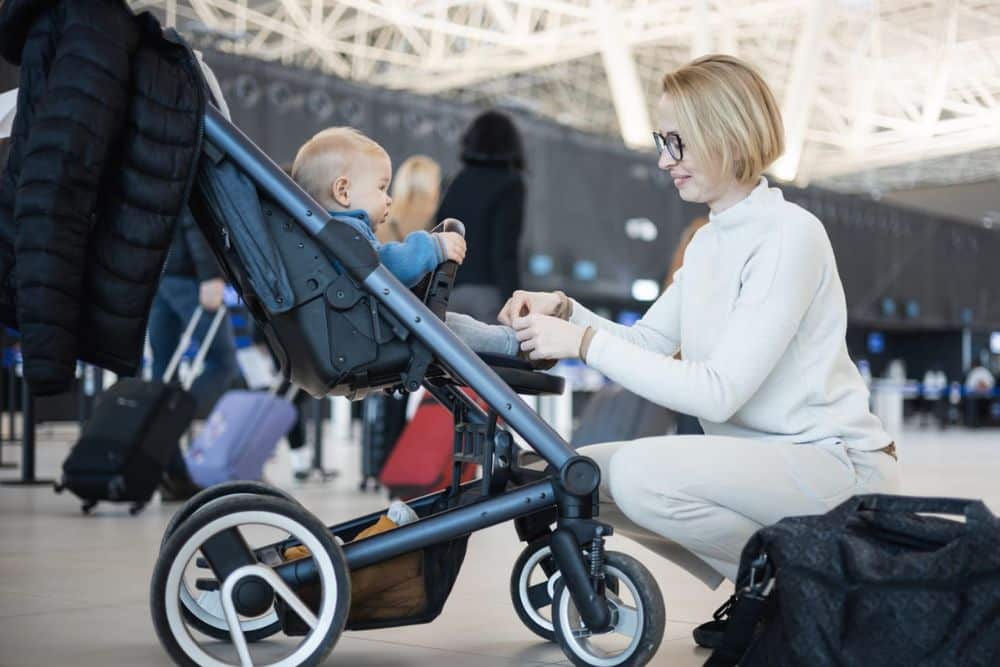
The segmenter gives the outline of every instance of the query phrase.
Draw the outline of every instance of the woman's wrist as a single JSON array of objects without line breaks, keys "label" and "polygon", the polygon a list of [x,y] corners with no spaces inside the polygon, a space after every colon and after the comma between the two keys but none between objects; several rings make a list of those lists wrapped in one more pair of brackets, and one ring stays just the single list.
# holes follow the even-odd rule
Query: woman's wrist
[{"label": "woman's wrist", "polygon": [[596,335],[596,331],[592,326],[587,326],[582,336],[578,356],[585,364],[587,361],[587,354],[594,336]]},{"label": "woman's wrist", "polygon": [[552,316],[568,321],[572,314],[572,302],[566,294],[559,289],[552,293],[558,298],[558,302],[554,311]]}]

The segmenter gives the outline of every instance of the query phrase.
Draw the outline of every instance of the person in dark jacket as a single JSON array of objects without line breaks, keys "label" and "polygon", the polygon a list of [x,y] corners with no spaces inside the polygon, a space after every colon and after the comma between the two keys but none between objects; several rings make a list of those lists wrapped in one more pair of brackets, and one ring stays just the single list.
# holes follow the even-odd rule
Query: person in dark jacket
[{"label": "person in dark jacket", "polygon": [[[185,214],[177,227],[162,278],[152,306],[149,322],[149,339],[153,357],[153,377],[162,377],[188,323],[199,306],[205,311],[199,320],[194,333],[195,340],[204,342],[215,312],[222,305],[225,285],[221,270],[200,229],[189,214]],[[206,355],[203,371],[190,387],[201,415],[211,408],[237,375],[238,369],[235,353],[235,340],[231,320],[225,315]]]},{"label": "person in dark jacket", "polygon": [[525,189],[522,173],[525,167],[523,146],[519,131],[507,115],[493,110],[482,113],[473,120],[462,139],[461,159],[463,167],[448,188],[435,219],[457,218],[465,224],[468,251],[465,262],[457,275],[449,303],[452,310],[465,313],[480,321],[494,324],[503,302],[518,288],[519,244],[523,224]]},{"label": "person in dark jacket", "polygon": [[5,0],[0,6],[0,56],[21,69],[18,103],[7,164],[0,179],[0,322],[22,331],[25,377],[35,394],[61,393],[70,389],[78,358],[128,376],[136,373],[141,359],[147,317],[178,218],[187,198],[200,149],[203,100],[199,69],[188,47],[167,38],[152,14],[134,15],[123,0]]}]

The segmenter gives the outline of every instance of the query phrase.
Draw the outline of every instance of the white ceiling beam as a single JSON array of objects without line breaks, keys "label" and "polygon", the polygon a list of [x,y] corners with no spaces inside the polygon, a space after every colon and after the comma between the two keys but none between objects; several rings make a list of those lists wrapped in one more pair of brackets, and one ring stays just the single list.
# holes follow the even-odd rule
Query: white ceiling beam
[{"label": "white ceiling beam", "polygon": [[933,61],[933,72],[926,99],[923,106],[922,123],[924,134],[928,135],[932,133],[935,123],[939,120],[946,95],[952,68],[952,57],[957,36],[958,22],[957,2],[952,2],[945,18],[942,44],[936,49],[937,53]]},{"label": "white ceiling beam", "polygon": [[771,168],[772,173],[779,178],[790,182],[799,176],[800,165],[818,77],[818,67],[825,48],[826,34],[827,0],[809,0],[804,10],[804,24],[800,31],[792,62],[792,71],[783,97],[782,110],[785,132],[785,152]]},{"label": "white ceiling beam", "polygon": [[691,60],[710,53],[713,51],[712,32],[709,22],[709,13],[708,0],[695,0],[690,53]]},{"label": "white ceiling beam", "polygon": [[982,126],[935,140],[930,138],[916,139],[911,138],[892,145],[881,146],[877,151],[870,151],[860,157],[850,157],[827,154],[817,162],[811,174],[814,179],[832,177],[869,169],[905,164],[910,162],[928,160],[996,147],[1000,147],[1000,114],[994,112],[991,126]]},{"label": "white ceiling beam", "polygon": [[652,128],[642,83],[637,70],[625,28],[620,18],[604,4],[599,9],[596,17],[599,28],[599,38],[602,58],[612,99],[617,115],[621,136],[626,145],[632,147],[646,147],[650,145]]}]

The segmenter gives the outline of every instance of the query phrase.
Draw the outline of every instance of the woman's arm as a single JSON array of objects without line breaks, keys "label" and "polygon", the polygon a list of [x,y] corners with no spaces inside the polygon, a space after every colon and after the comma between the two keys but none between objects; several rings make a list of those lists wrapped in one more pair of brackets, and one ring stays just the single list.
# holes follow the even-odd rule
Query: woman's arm
[{"label": "woman's arm", "polygon": [[643,349],[665,355],[672,355],[680,348],[680,289],[682,269],[675,274],[674,281],[649,309],[641,319],[632,326],[627,326],[612,322],[595,314],[573,299],[570,321],[575,324],[611,334],[617,338]]},{"label": "woman's arm", "polygon": [[594,336],[587,353],[587,363],[633,392],[661,405],[717,423],[726,422],[751,398],[784,355],[815,295],[823,276],[828,242],[824,245],[821,228],[817,233],[804,225],[799,229],[785,228],[783,237],[779,236],[753,256],[744,268],[741,292],[725,327],[711,355],[706,359],[697,361],[672,359],[667,354],[651,351],[602,330]]}]

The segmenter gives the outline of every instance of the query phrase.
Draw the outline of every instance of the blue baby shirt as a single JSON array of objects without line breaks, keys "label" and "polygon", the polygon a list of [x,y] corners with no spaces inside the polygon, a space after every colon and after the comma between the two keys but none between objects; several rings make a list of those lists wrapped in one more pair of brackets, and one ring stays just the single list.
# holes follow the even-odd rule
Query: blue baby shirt
[{"label": "blue baby shirt", "polygon": [[329,211],[330,215],[339,222],[347,224],[364,235],[376,251],[382,264],[406,286],[411,287],[420,281],[423,277],[444,261],[445,257],[441,243],[426,231],[416,231],[408,234],[402,242],[380,243],[374,234],[369,217],[363,209],[343,211]]}]

